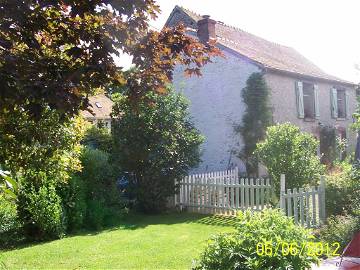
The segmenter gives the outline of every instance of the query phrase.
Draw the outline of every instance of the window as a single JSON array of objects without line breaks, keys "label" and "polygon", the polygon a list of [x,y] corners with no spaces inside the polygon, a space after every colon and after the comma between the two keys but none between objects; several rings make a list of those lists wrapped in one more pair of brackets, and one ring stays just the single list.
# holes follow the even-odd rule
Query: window
[{"label": "window", "polygon": [[98,108],[102,108],[102,106],[99,102],[95,102],[96,107]]},{"label": "window", "polygon": [[318,90],[318,86],[315,84],[306,82],[302,82],[298,81],[297,83],[296,81],[296,96],[298,115],[299,118],[310,119],[318,119],[320,115],[319,111]]},{"label": "window", "polygon": [[314,85],[309,83],[303,83],[303,92],[304,112],[304,118],[309,118],[314,119],[315,117],[315,100],[314,89]]},{"label": "window", "polygon": [[346,116],[346,105],[345,98],[346,100],[345,94],[345,90],[342,90],[338,89],[337,92],[337,100],[338,114],[338,118],[345,118]]},{"label": "window", "polygon": [[349,111],[349,103],[348,98],[349,100],[348,94],[346,90],[342,88],[332,88],[331,91],[331,107],[332,117],[337,119],[341,119],[348,118],[350,114]]}]

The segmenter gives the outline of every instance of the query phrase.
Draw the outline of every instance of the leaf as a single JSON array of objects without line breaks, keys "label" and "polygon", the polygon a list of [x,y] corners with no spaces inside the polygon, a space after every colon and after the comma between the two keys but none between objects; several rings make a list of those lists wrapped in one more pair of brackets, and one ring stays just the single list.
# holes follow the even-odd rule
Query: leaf
[{"label": "leaf", "polygon": [[16,181],[12,178],[9,176],[3,176],[8,187],[13,189],[16,192],[18,189],[18,185]]},{"label": "leaf", "polygon": [[15,199],[17,197],[15,193],[9,189],[3,189],[4,193],[9,195],[10,196]]}]

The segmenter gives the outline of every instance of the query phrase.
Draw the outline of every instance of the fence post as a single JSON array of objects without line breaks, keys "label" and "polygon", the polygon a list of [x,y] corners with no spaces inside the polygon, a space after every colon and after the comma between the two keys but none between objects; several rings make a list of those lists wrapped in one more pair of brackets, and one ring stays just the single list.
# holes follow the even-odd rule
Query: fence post
[{"label": "fence post", "polygon": [[285,174],[281,174],[280,177],[280,209],[285,210],[285,200],[284,195],[286,190],[285,189]]},{"label": "fence post", "polygon": [[320,177],[320,212],[321,215],[320,220],[321,224],[324,224],[326,219],[326,212],[325,205],[326,207],[325,194],[325,187],[326,189],[325,177],[326,176],[322,175]]}]

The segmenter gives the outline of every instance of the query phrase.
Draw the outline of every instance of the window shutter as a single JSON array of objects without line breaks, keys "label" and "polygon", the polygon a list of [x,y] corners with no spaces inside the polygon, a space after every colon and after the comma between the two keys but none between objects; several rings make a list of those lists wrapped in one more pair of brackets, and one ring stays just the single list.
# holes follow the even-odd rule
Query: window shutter
[{"label": "window shutter", "polygon": [[337,98],[337,90],[336,88],[332,88],[331,91],[331,114],[333,118],[337,118],[338,116]]},{"label": "window shutter", "polygon": [[304,118],[304,111],[303,94],[303,86],[302,82],[298,81],[297,83],[296,81],[296,88],[295,86],[296,91],[297,109],[298,113],[298,117],[300,118]]},{"label": "window shutter", "polygon": [[345,91],[345,105],[346,119],[348,119],[352,116],[350,114],[349,101],[349,95],[348,91]]},{"label": "window shutter", "polygon": [[320,115],[319,100],[319,94],[318,85],[314,85],[314,95],[315,111],[315,118],[318,119],[319,119]]}]

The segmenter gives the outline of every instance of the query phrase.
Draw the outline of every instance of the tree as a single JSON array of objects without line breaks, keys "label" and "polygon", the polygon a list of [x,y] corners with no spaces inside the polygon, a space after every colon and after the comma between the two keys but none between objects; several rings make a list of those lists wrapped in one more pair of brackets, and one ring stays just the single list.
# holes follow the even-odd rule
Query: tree
[{"label": "tree", "polygon": [[176,189],[174,181],[186,175],[190,169],[198,164],[200,160],[199,146],[203,142],[203,138],[190,120],[187,101],[181,94],[177,94],[168,89],[169,94],[165,96],[153,93],[147,94],[148,101],[142,101],[135,111],[130,102],[125,96],[117,95],[113,109],[113,115],[118,116],[114,121],[113,127],[114,149],[114,157],[119,167],[126,171],[136,173],[136,179],[132,183],[135,188],[138,204],[144,212],[157,212],[164,209],[169,196],[174,195]]},{"label": "tree", "polygon": [[28,112],[16,107],[10,112],[4,113],[0,119],[0,163],[13,174],[14,178],[19,184],[16,203],[20,220],[24,226],[26,236],[46,238],[63,235],[66,224],[62,224],[62,202],[58,190],[66,184],[72,173],[81,169],[79,158],[81,148],[80,141],[82,137],[84,125],[83,120],[77,118],[61,123],[59,114],[55,110],[48,108],[43,112],[38,120],[33,119]]},{"label": "tree", "polygon": [[[160,33],[149,30],[149,20],[157,16],[159,9],[154,0],[92,0],[60,0],[56,1],[38,0],[5,0],[0,3],[0,35],[0,164],[4,164],[11,172],[18,172],[21,177],[18,204],[20,215],[25,224],[31,225],[31,233],[37,233],[41,236],[49,232],[53,235],[62,235],[63,227],[59,220],[62,213],[58,190],[60,185],[66,185],[71,173],[81,168],[79,160],[81,129],[76,123],[79,110],[88,108],[88,97],[100,88],[126,85],[130,92],[127,97],[138,102],[150,91],[166,93],[164,86],[171,80],[172,70],[176,64],[185,64],[187,73],[200,75],[200,68],[210,61],[210,57],[220,55],[220,51],[212,44],[203,44],[184,34],[186,30],[183,25],[170,29],[163,29]],[[116,66],[112,55],[119,56],[120,50],[133,56],[136,72],[132,72],[126,80],[122,68]],[[48,212],[37,211],[36,199],[42,199],[43,210],[54,209]],[[55,202],[48,206],[47,202]]]},{"label": "tree", "polygon": [[319,143],[311,134],[300,131],[299,127],[293,125],[289,123],[285,123],[283,124],[278,124],[274,126],[268,127],[265,140],[257,144],[255,153],[256,153],[260,161],[267,167],[269,174],[275,183],[276,190],[279,191],[280,174],[285,174],[286,180],[287,188],[299,188],[306,184],[312,183],[317,180],[324,171],[324,166],[320,164],[320,159],[316,154]]},{"label": "tree", "polygon": [[[0,115],[20,104],[32,117],[38,119],[47,106],[59,112],[62,120],[68,116],[73,116],[81,109],[88,108],[88,96],[97,88],[103,88],[109,85],[122,85],[127,83],[132,94],[128,97],[138,98],[148,91],[164,92],[164,85],[171,80],[172,71],[176,63],[186,65],[188,74],[200,74],[200,67],[209,62],[212,55],[219,55],[220,51],[211,44],[201,44],[185,34],[185,27],[181,25],[172,29],[163,29],[160,33],[149,30],[149,18],[154,19],[160,11],[154,0],[117,0],[113,1],[103,0],[64,0],[60,1],[34,0],[25,1],[17,0],[0,1],[0,10],[5,11],[0,13],[0,83],[2,87],[0,94]],[[138,70],[131,79],[125,80],[122,69],[116,66],[112,55],[119,55],[121,50],[135,57],[133,61]]]},{"label": "tree", "polygon": [[242,96],[243,100],[246,105],[246,110],[242,120],[243,124],[239,128],[239,130],[244,142],[244,146],[240,154],[240,157],[245,160],[246,168],[248,174],[258,174],[258,160],[254,152],[256,148],[256,144],[265,138],[266,128],[271,125],[272,120],[271,115],[271,111],[268,104],[269,91],[265,81],[261,73],[253,73],[248,79],[245,87],[242,92]]}]

